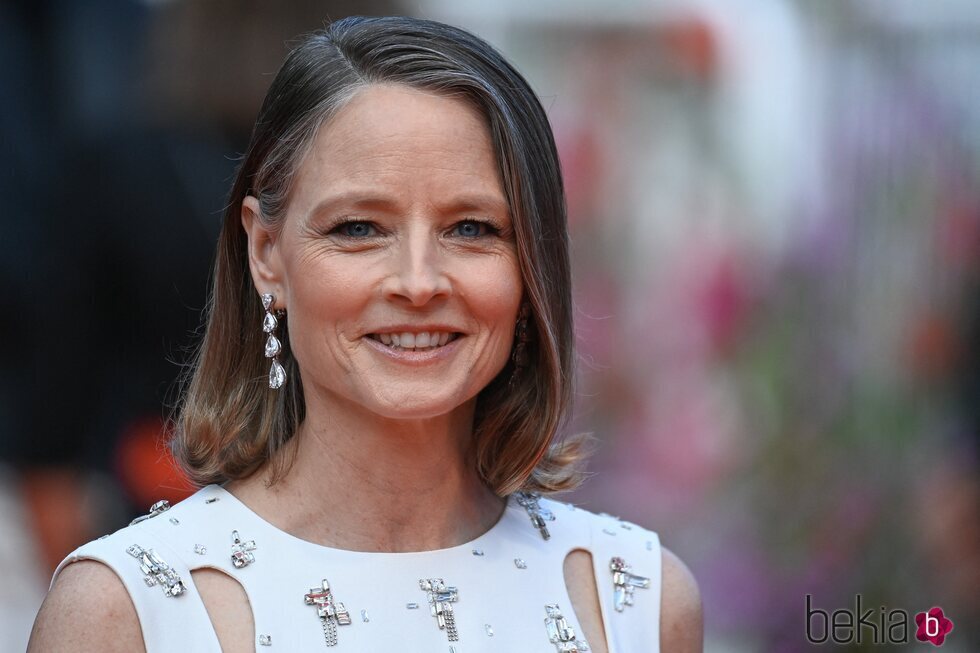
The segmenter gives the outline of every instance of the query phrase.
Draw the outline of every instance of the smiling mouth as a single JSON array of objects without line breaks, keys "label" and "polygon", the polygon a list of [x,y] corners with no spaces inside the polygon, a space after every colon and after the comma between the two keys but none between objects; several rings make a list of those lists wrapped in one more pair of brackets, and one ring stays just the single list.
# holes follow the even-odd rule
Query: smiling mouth
[{"label": "smiling mouth", "polygon": [[376,333],[368,334],[368,337],[393,349],[403,351],[427,351],[437,349],[459,338],[462,334],[455,332],[424,332],[415,334],[406,332],[404,333]]}]

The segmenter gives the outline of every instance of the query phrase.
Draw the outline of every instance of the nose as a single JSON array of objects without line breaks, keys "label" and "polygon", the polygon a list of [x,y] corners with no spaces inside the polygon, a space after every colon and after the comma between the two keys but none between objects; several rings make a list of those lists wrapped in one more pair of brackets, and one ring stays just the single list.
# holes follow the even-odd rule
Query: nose
[{"label": "nose", "polygon": [[421,307],[436,298],[449,296],[452,291],[452,285],[444,267],[446,263],[435,237],[424,229],[418,229],[401,240],[391,252],[391,269],[383,284],[383,292],[386,298],[398,301],[407,302],[413,306]]}]

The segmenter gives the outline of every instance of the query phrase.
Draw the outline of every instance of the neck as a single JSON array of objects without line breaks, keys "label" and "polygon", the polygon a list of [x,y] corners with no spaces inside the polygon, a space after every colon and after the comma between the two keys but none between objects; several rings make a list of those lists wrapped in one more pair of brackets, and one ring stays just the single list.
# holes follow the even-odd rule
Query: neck
[{"label": "neck", "polygon": [[246,480],[230,482],[226,488],[277,527],[303,539],[334,548],[389,552],[422,551],[451,547],[476,538],[499,520],[504,502],[482,483],[470,460],[475,399],[448,414],[427,419],[388,419],[338,401],[320,411],[308,404],[307,417],[281,453],[294,462],[284,477],[270,487],[271,470],[268,464]]}]

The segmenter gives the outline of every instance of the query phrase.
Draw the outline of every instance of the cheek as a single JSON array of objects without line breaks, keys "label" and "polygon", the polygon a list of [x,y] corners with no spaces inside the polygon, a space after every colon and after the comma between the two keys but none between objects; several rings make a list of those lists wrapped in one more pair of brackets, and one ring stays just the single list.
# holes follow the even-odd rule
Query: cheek
[{"label": "cheek", "polygon": [[362,303],[368,294],[368,277],[363,269],[349,262],[345,264],[339,257],[321,256],[297,256],[294,263],[288,267],[286,277],[288,281],[290,302],[295,305],[290,307],[304,314],[342,317],[354,305]]},{"label": "cheek", "polygon": [[288,271],[288,306],[290,325],[290,334],[299,361],[303,363],[303,353],[339,343],[336,336],[344,332],[345,325],[350,325],[361,312],[370,294],[362,275],[354,274],[351,266],[337,266],[322,262],[316,265],[297,265]]},{"label": "cheek", "polygon": [[500,264],[473,275],[474,282],[465,291],[468,303],[489,328],[493,337],[504,347],[509,348],[522,298],[522,284],[516,261],[508,261],[506,265]]}]

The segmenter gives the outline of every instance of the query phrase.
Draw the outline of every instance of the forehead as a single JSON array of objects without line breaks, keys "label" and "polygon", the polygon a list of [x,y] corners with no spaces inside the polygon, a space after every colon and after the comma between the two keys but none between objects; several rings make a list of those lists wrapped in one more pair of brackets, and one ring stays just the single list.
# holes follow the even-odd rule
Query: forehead
[{"label": "forehead", "polygon": [[448,142],[461,137],[471,141],[476,138],[489,142],[489,132],[484,116],[465,98],[446,95],[398,84],[371,84],[360,89],[319,131],[321,145],[356,136],[366,140],[390,140],[407,136],[418,138],[444,137]]},{"label": "forehead", "polygon": [[329,120],[319,129],[310,149],[299,168],[293,198],[299,209],[334,191],[349,191],[352,187],[369,192],[375,190],[395,191],[406,197],[468,191],[494,195],[505,202],[490,132],[484,116],[466,100],[396,85],[370,85],[360,90]]}]

